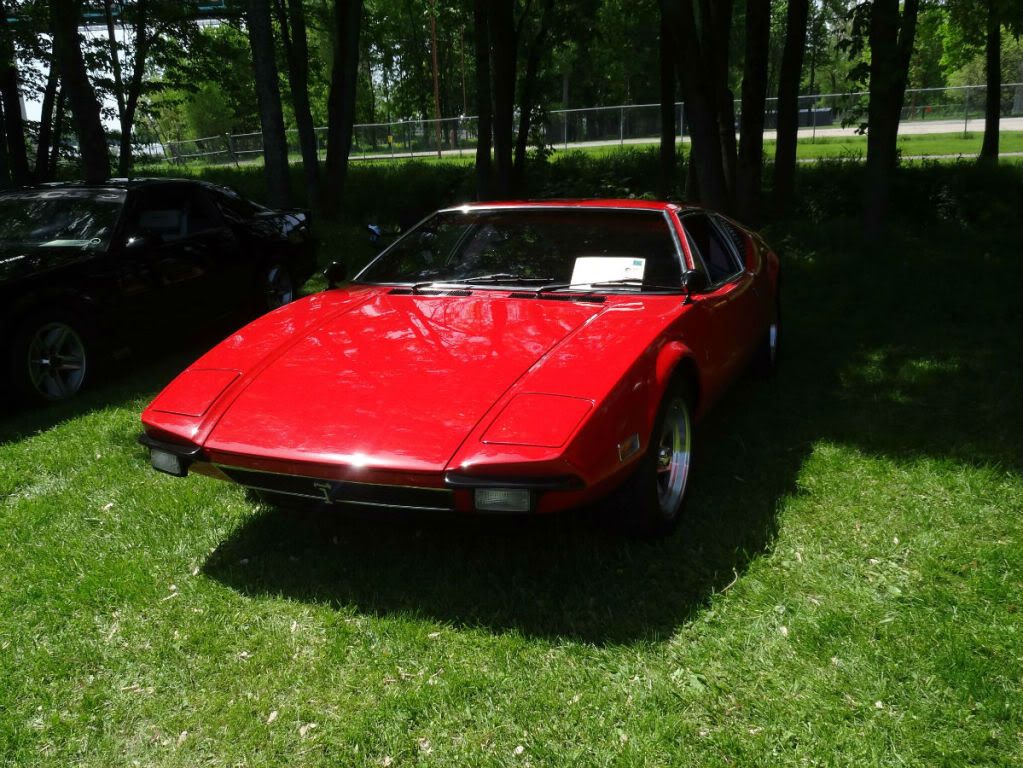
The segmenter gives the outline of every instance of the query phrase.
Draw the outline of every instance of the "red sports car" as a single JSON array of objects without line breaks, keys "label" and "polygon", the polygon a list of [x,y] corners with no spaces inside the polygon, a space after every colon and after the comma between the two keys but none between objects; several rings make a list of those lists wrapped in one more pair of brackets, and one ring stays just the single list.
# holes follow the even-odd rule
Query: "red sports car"
[{"label": "red sports car", "polygon": [[715,213],[666,203],[630,200],[478,204],[438,211],[389,246],[345,287],[326,290],[271,312],[229,337],[185,370],[146,409],[142,417],[153,468],[181,477],[192,471],[245,485],[273,502],[486,513],[547,513],[591,502],[619,490],[622,514],[641,531],[657,535],[673,530],[684,504],[690,472],[693,424],[749,365],[770,373],[776,362],[780,327],[778,258],[758,235]]}]

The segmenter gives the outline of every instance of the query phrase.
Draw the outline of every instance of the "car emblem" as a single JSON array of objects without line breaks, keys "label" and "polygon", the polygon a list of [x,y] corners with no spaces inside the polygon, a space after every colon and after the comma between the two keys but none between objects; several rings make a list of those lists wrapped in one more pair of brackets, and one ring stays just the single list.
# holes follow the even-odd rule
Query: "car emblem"
[{"label": "car emblem", "polygon": [[325,503],[332,503],[332,484],[327,481],[315,481],[313,485],[323,496]]}]

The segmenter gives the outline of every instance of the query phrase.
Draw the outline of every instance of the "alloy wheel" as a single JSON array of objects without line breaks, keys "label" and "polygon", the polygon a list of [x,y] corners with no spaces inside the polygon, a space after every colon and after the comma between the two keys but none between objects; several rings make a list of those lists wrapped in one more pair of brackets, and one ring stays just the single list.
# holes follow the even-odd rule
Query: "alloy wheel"
[{"label": "alloy wheel", "polygon": [[82,339],[72,327],[62,322],[51,322],[40,327],[33,336],[28,348],[28,369],[31,385],[38,394],[48,400],[62,400],[73,396],[81,389],[86,373],[86,350]]},{"label": "alloy wheel", "polygon": [[684,398],[676,397],[670,401],[663,422],[657,449],[657,491],[659,508],[665,519],[672,519],[678,514],[688,481],[691,459],[691,426],[689,408]]}]

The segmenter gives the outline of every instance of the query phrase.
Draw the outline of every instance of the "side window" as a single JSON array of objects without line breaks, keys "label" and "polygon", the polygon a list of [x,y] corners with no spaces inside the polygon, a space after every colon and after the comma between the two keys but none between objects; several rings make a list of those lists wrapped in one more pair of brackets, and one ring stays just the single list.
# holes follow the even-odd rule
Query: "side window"
[{"label": "side window", "polygon": [[134,228],[159,235],[167,243],[218,229],[223,224],[219,213],[206,196],[196,190],[175,185],[143,190],[133,213]]},{"label": "side window", "polygon": [[725,234],[730,239],[741,262],[745,261],[747,250],[747,241],[748,237],[732,223],[720,216],[715,216],[715,220],[718,226]]},{"label": "side window", "polygon": [[706,267],[711,284],[717,284],[737,274],[740,270],[740,266],[736,261],[732,247],[724,241],[719,231],[713,224],[707,214],[696,213],[684,217],[682,222],[688,236],[690,245],[701,258]]},{"label": "side window", "polygon": [[220,229],[224,224],[221,214],[210,198],[204,191],[196,189],[191,191],[187,204],[186,213],[186,226],[187,236],[192,236]]}]

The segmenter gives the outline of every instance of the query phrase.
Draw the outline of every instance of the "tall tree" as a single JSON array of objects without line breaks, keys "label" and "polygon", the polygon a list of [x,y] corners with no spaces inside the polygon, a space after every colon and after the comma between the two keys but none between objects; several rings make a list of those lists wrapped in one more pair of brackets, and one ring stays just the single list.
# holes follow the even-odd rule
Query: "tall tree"
[{"label": "tall tree", "polygon": [[8,153],[8,161],[13,182],[18,185],[27,185],[31,180],[25,137],[25,127],[22,115],[19,87],[18,65],[13,36],[8,19],[6,3],[0,1],[0,98],[4,114],[4,132]]},{"label": "tall tree", "polygon": [[489,13],[489,0],[474,0],[474,26],[478,128],[475,169],[477,198],[484,201],[491,197],[493,180],[492,147],[492,117],[490,52]]},{"label": "tall tree", "polygon": [[359,42],[362,22],[363,0],[334,0],[333,17],[333,61],[327,107],[328,119],[326,165],[326,212],[332,216],[340,216],[352,139],[356,100],[356,90],[359,56]]},{"label": "tall tree", "polygon": [[309,50],[304,5],[304,0],[274,0],[275,8],[285,51],[292,102],[301,151],[307,201],[312,208],[319,209],[320,204],[318,144],[309,101]]},{"label": "tall tree", "polygon": [[779,77],[775,160],[773,174],[773,194],[776,213],[784,213],[790,204],[794,188],[799,118],[799,96],[804,54],[807,38],[810,0],[787,0],[785,41]]},{"label": "tall tree", "polygon": [[288,161],[288,149],[282,109],[269,0],[248,0],[247,22],[259,110],[263,145],[264,166],[269,201],[273,206],[286,207],[290,202],[290,179]]},{"label": "tall tree", "polygon": [[863,23],[862,13],[869,12],[870,73],[867,153],[864,198],[864,225],[868,237],[877,237],[882,233],[890,195],[890,179],[896,167],[898,130],[907,82],[909,64],[913,49],[920,0],[906,0],[901,11],[899,0],[873,0],[868,7],[860,5],[859,23]]},{"label": "tall tree", "polygon": [[524,193],[524,178],[529,136],[536,101],[539,70],[542,56],[548,51],[549,36],[555,4],[553,0],[542,0],[539,17],[535,22],[535,32],[531,35],[527,34],[531,21],[529,13],[529,3],[517,22],[516,39],[521,42],[526,61],[520,85],[518,102],[519,122],[515,143],[513,178],[513,188],[518,195]]},{"label": "tall tree", "polygon": [[[727,54],[731,17],[730,9],[722,9],[706,0],[701,0],[699,24],[693,0],[660,0],[662,13],[670,31],[676,69],[679,74],[687,122],[690,128],[691,148],[689,161],[690,173],[686,194],[713,208],[728,211],[732,208],[735,159],[735,143],[733,111],[731,93],[727,86]],[[731,0],[720,5],[731,5]]]},{"label": "tall tree", "polygon": [[980,161],[997,164],[999,152],[1001,99],[1001,17],[999,0],[987,0],[985,55],[986,89],[985,116],[985,128],[980,157]]},{"label": "tall tree", "polygon": [[662,11],[660,15],[659,52],[660,139],[659,150],[659,194],[662,199],[668,198],[674,185],[676,143],[675,108],[677,86],[674,61],[671,51],[670,32]]},{"label": "tall tree", "polygon": [[55,61],[63,84],[63,90],[70,105],[74,124],[78,137],[84,179],[88,182],[102,182],[110,176],[110,155],[100,115],[100,105],[87,73],[78,28],[81,17],[81,0],[50,0],[50,13]]},{"label": "tall tree", "polygon": [[56,68],[51,61],[42,99],[34,169],[34,181],[39,182],[47,181],[49,177],[49,155],[51,144],[54,134],[54,112],[58,97],[59,81]]},{"label": "tall tree", "polygon": [[513,124],[515,104],[514,100],[517,60],[516,26],[514,22],[514,0],[491,0],[490,17],[490,41],[492,53],[494,161],[495,165],[494,194],[499,197],[508,197],[511,193],[513,174]]},{"label": "tall tree", "polygon": [[736,189],[736,213],[739,219],[751,226],[759,226],[761,213],[761,192],[763,161],[763,137],[767,82],[767,68],[769,51],[771,0],[747,0],[745,27],[746,46],[742,87],[742,99]]}]

